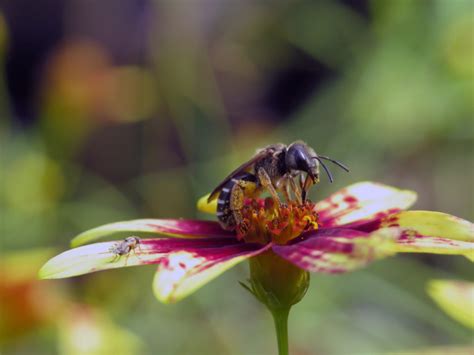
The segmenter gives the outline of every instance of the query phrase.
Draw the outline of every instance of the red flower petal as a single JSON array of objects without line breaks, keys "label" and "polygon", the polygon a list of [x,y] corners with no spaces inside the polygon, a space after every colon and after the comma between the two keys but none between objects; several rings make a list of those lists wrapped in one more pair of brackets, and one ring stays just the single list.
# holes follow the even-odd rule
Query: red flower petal
[{"label": "red flower petal", "polygon": [[383,257],[394,254],[387,249],[387,244],[393,244],[393,235],[387,235],[381,231],[370,234],[354,230],[338,228],[332,229],[323,229],[316,232],[303,241],[289,245],[273,245],[274,252],[303,269],[313,272],[338,273],[350,271],[364,266],[370,262]]},{"label": "red flower petal", "polygon": [[[156,296],[159,300],[165,303],[169,303],[176,302],[190,294],[228,269],[248,258],[259,254],[268,249],[271,245],[263,246],[256,244],[233,242],[221,239],[218,246],[215,240],[193,240],[192,242],[184,240],[174,240],[171,242],[173,250],[161,259],[153,284],[153,289]],[[158,250],[164,247],[157,244]]]},{"label": "red flower petal", "polygon": [[[103,270],[132,266],[163,263],[164,267],[177,260],[182,256],[186,256],[183,260],[184,269],[189,269],[189,261],[194,260],[196,269],[189,271],[189,277],[196,273],[205,271],[212,266],[222,263],[226,263],[227,268],[248,257],[263,251],[261,245],[238,242],[237,240],[228,238],[182,239],[161,238],[163,239],[144,239],[132,250],[128,253],[120,256],[116,253],[117,247],[122,241],[96,243],[72,249],[62,253],[49,260],[40,271],[40,277],[45,279],[70,277]],[[175,276],[170,275],[170,280]],[[178,275],[181,270],[177,270]]]},{"label": "red flower petal", "polygon": [[452,255],[464,255],[472,260],[472,256],[474,253],[474,243],[455,240],[446,238],[426,236],[418,234],[415,232],[400,230],[400,238],[397,243],[397,246],[392,249],[395,251],[400,252],[426,253]]},{"label": "red flower petal", "polygon": [[407,208],[415,202],[416,198],[416,193],[408,190],[401,190],[381,184],[370,182],[362,182],[347,187],[335,193],[329,197],[317,203],[315,208],[319,215],[320,221],[323,227],[330,227],[341,226],[352,229],[359,225],[382,218],[390,214],[395,213]]},{"label": "red flower petal", "polygon": [[174,219],[140,219],[134,220],[111,223],[91,229],[78,235],[72,240],[71,245],[74,247],[88,243],[119,232],[139,233],[142,232],[159,234],[181,238],[198,238],[221,237],[228,237],[235,238],[235,234],[231,232],[223,230],[217,222],[211,221],[196,220]]},{"label": "red flower petal", "polygon": [[392,246],[392,250],[399,252],[411,252],[445,254],[460,254],[474,260],[474,225],[470,222],[454,216],[440,212],[428,211],[404,211],[386,217],[381,220],[358,227],[368,231],[379,228],[391,229],[397,243]]}]

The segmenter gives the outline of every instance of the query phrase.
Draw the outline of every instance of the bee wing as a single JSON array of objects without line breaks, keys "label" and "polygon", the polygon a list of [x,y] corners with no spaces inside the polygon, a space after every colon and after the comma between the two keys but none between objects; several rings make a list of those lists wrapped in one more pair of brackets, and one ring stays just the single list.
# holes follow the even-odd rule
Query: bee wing
[{"label": "bee wing", "polygon": [[208,203],[216,198],[217,198],[218,194],[227,182],[241,173],[246,172],[253,166],[255,162],[265,157],[274,153],[275,150],[269,148],[274,146],[269,146],[269,147],[259,150],[251,159],[244,163],[229,174],[211,193],[208,199]]}]

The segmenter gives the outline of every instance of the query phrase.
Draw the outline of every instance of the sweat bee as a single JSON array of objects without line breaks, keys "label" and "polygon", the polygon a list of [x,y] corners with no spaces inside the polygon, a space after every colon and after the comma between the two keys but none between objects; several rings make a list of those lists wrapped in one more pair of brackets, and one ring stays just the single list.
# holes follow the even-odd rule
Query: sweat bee
[{"label": "sweat bee", "polygon": [[[232,230],[242,221],[241,209],[244,205],[245,198],[256,197],[265,190],[269,192],[273,200],[278,207],[281,203],[278,192],[282,192],[288,202],[292,201],[291,192],[299,205],[305,202],[309,188],[319,182],[319,165],[322,165],[329,178],[330,182],[333,182],[333,178],[329,170],[323,162],[324,159],[331,162],[348,172],[350,170],[341,163],[328,157],[319,155],[309,146],[300,140],[288,145],[277,143],[258,150],[254,156],[231,173],[213,190],[208,199],[208,203],[217,198],[217,217],[223,229]],[[296,177],[300,183],[295,182]]]}]

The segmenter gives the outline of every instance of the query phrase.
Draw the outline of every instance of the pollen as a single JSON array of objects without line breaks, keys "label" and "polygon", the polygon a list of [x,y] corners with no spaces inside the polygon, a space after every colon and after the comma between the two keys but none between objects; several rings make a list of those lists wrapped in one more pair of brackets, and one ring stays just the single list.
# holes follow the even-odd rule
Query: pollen
[{"label": "pollen", "polygon": [[265,199],[248,199],[241,211],[242,217],[242,222],[237,225],[236,232],[239,239],[249,243],[254,242],[264,244],[271,242],[278,244],[286,244],[290,241],[300,236],[305,232],[319,229],[318,215],[315,211],[313,202],[307,201],[301,205],[294,202],[287,203],[279,206],[275,205],[271,198]]}]

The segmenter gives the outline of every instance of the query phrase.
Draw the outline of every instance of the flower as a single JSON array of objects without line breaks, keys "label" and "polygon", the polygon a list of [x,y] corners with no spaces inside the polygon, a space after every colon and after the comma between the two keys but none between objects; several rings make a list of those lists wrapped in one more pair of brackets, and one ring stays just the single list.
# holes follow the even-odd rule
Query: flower
[{"label": "flower", "polygon": [[[275,210],[275,206],[262,200],[249,201],[243,214],[248,224],[234,232],[223,230],[217,222],[200,220],[166,219],[143,219],[107,224],[82,233],[71,242],[74,248],[54,257],[43,266],[39,274],[44,279],[69,277],[106,269],[151,264],[159,264],[153,283],[154,293],[160,301],[167,303],[179,301],[236,264],[248,259],[269,256],[268,260],[284,258],[287,264],[307,272],[340,273],[358,269],[373,261],[401,252],[413,252],[463,255],[474,260],[474,224],[444,213],[428,211],[404,211],[416,201],[416,193],[371,182],[362,182],[346,187],[314,205],[288,206]],[[119,232],[134,233],[151,233],[153,238],[133,239],[136,243],[130,246],[122,241],[113,241],[82,245]],[[214,213],[216,205],[207,203],[207,197],[203,197],[197,204],[200,210]],[[292,295],[292,302],[298,302],[308,285],[302,284],[302,291]],[[251,284],[249,288],[258,298],[258,284]],[[302,274],[295,277],[297,283],[307,277]],[[260,270],[253,268],[250,273],[261,274]]]},{"label": "flower", "polygon": [[474,283],[469,281],[436,279],[438,280],[432,280],[428,283],[427,288],[428,293],[437,304],[442,309],[452,318],[469,328],[474,329]]}]

